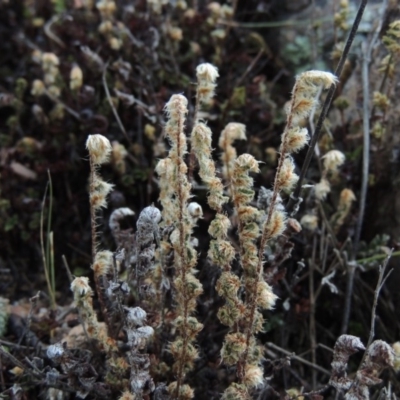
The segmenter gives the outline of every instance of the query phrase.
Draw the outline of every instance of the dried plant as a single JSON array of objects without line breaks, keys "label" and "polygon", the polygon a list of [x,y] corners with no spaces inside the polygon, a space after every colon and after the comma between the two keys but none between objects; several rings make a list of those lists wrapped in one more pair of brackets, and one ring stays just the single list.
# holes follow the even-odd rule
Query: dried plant
[{"label": "dried plant", "polygon": [[[264,279],[263,268],[265,247],[285,231],[287,220],[284,209],[281,204],[280,193],[290,191],[297,179],[294,170],[294,164],[290,154],[298,151],[308,142],[307,129],[299,127],[301,120],[307,116],[317,104],[315,98],[320,86],[327,87],[336,81],[332,74],[316,71],[310,71],[299,76],[296,81],[288,114],[286,127],[282,136],[281,155],[265,215],[250,204],[254,197],[253,180],[248,174],[259,172],[258,162],[249,153],[237,157],[230,143],[236,138],[244,138],[243,129],[239,124],[231,124],[223,132],[221,146],[224,152],[225,179],[230,179],[229,185],[232,203],[237,214],[240,267],[239,276],[233,273],[231,267],[235,254],[234,248],[227,238],[230,221],[223,213],[223,205],[229,201],[211,155],[211,130],[196,117],[191,136],[192,151],[199,163],[199,176],[209,189],[208,204],[217,213],[209,228],[212,238],[209,252],[210,258],[223,270],[215,288],[226,302],[217,313],[221,322],[231,328],[226,336],[220,353],[224,364],[236,366],[238,381],[227,389],[222,398],[249,398],[252,389],[263,385],[263,373],[260,365],[263,355],[263,348],[257,342],[256,336],[263,328],[263,316],[259,310],[271,310],[277,298],[269,284]],[[160,181],[160,199],[163,209],[161,213],[154,207],[147,207],[139,216],[135,238],[135,278],[133,282],[140,292],[142,280],[155,265],[155,253],[154,240],[161,246],[158,224],[163,217],[163,226],[171,226],[168,242],[173,255],[174,276],[172,283],[175,316],[172,322],[177,335],[167,348],[175,360],[172,370],[177,379],[167,386],[171,397],[188,400],[194,396],[193,389],[184,381],[199,354],[194,345],[196,336],[203,326],[195,317],[196,300],[203,290],[200,282],[195,276],[196,272],[197,254],[191,237],[196,220],[203,215],[201,208],[197,203],[189,203],[192,189],[187,177],[188,168],[185,162],[187,147],[184,131],[188,100],[183,95],[173,95],[166,106],[168,120],[165,129],[171,147],[167,158],[159,162],[156,168]],[[134,367],[131,373],[131,388],[134,394],[143,394],[143,389],[155,390],[147,370],[149,366],[148,356],[137,353],[137,339],[142,323],[130,323],[130,310],[125,320],[127,339],[131,352],[127,357],[128,363]],[[97,251],[94,241],[95,256],[93,267],[98,294],[102,304],[103,313],[107,314],[107,302],[114,300],[108,293],[110,286],[107,276],[112,272],[113,255],[107,251]],[[91,164],[91,198],[93,203],[99,178],[95,167],[105,161],[111,151],[109,144],[101,135],[89,136],[88,142]],[[216,69],[207,63],[197,69],[198,83],[196,114],[202,104],[209,101],[215,88]],[[97,322],[90,301],[91,291],[77,291],[84,310],[83,318],[87,319],[96,339],[101,338]],[[110,225],[119,244],[123,244],[119,230],[118,215],[125,216],[126,212],[121,209],[112,215]],[[112,345],[112,340],[106,337],[100,341],[108,346]],[[105,316],[110,333],[113,329],[110,320]],[[92,206],[92,220],[99,206]],[[103,197],[100,203],[104,206],[105,201]],[[329,164],[326,169],[335,168]],[[153,335],[149,332],[145,339]]]},{"label": "dried plant", "polygon": [[[92,22],[100,39],[76,40],[79,56],[65,61],[63,53],[70,34],[60,14],[47,24],[45,31],[56,50],[44,51],[34,47],[31,58],[36,70],[29,94],[36,123],[45,128],[51,120],[61,122],[67,113],[82,132],[91,132],[86,141],[89,165],[89,193],[91,236],[91,271],[67,267],[74,304],[62,313],[49,317],[48,329],[34,336],[36,304],[33,300],[26,318],[16,317],[9,304],[0,297],[0,332],[20,332],[21,344],[0,340],[1,370],[0,384],[11,399],[23,398],[22,392],[40,382],[49,398],[67,399],[70,391],[79,398],[180,400],[199,399],[247,400],[267,398],[304,399],[338,398],[368,400],[389,381],[388,391],[399,368],[399,346],[379,339],[374,341],[378,297],[386,278],[382,267],[372,305],[370,336],[367,346],[351,332],[359,330],[357,317],[349,328],[350,298],[368,303],[368,293],[360,284],[354,296],[355,271],[368,262],[357,257],[375,258],[377,249],[388,251],[386,241],[370,245],[369,252],[353,238],[359,195],[348,167],[356,158],[347,144],[338,145],[335,136],[346,127],[347,109],[353,106],[343,90],[345,78],[317,69],[297,74],[283,121],[275,104],[269,128],[257,137],[251,118],[238,112],[256,92],[261,104],[250,111],[260,114],[272,100],[262,76],[249,73],[268,50],[262,35],[244,34],[246,45],[256,45],[257,55],[240,78],[227,89],[227,37],[239,26],[232,16],[245,5],[211,3],[151,1],[139,3],[82,0],[74,2],[74,18]],[[384,77],[380,88],[371,89],[373,110],[363,117],[373,122],[372,133],[381,138],[395,103],[393,93],[385,89],[385,79],[394,80],[397,72],[399,25],[395,20],[381,37],[387,53],[374,68]],[[341,1],[333,20],[334,37],[337,47],[348,27],[351,8],[348,1]],[[343,52],[337,71],[340,76],[366,0],[363,0]],[[18,111],[9,124],[22,133],[21,96],[16,95],[13,105]],[[12,151],[30,154],[41,147],[27,137]],[[336,88],[342,92],[333,104],[341,117],[323,123]],[[182,94],[172,94],[163,111],[161,105],[171,88],[196,94],[193,102]],[[317,158],[307,186],[302,184],[314,151]],[[384,301],[379,314],[394,312],[393,302]],[[317,324],[317,317],[331,319],[328,329]],[[365,352],[359,368],[353,367],[357,352]],[[343,317],[342,334],[337,340],[337,318]],[[394,339],[383,325],[378,336]],[[269,159],[265,165],[262,146],[267,142]],[[277,152],[268,141],[275,136],[280,145]],[[192,93],[188,88],[193,74],[198,78]],[[92,116],[90,109],[98,101],[100,112]],[[200,58],[213,61],[200,63],[195,70],[189,70]],[[18,92],[23,92],[29,84],[20,82]],[[99,218],[108,219],[108,227],[99,224]],[[354,120],[351,129],[357,132],[359,122]],[[212,56],[205,50],[209,44],[213,48]],[[304,162],[300,178],[296,170]],[[304,161],[303,150],[311,143]],[[274,130],[278,127],[282,133],[279,139]],[[146,159],[148,152],[158,159]],[[4,378],[13,377],[12,386]],[[319,119],[314,130],[314,115]],[[213,44],[203,43],[206,36]],[[22,362],[14,354],[23,355]]]}]

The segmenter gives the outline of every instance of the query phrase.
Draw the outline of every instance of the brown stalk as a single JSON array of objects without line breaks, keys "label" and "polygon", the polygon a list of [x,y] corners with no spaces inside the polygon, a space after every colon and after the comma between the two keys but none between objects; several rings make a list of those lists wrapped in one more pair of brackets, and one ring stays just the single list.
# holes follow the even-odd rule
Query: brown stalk
[{"label": "brown stalk", "polygon": [[177,385],[175,395],[179,400],[179,393],[183,380],[183,371],[184,361],[186,357],[186,353],[188,342],[187,328],[188,311],[187,296],[187,292],[185,283],[186,279],[186,263],[187,265],[185,246],[185,235],[184,212],[184,207],[182,182],[179,176],[180,167],[183,163],[183,158],[181,153],[180,155],[180,138],[183,131],[183,123],[182,118],[180,115],[178,126],[177,144],[178,166],[178,188],[179,210],[179,240],[180,244],[179,255],[181,265],[180,266],[180,272],[183,284],[184,314],[183,316],[184,320],[182,332],[183,334],[183,349],[177,376]]},{"label": "brown stalk", "polygon": [[[97,244],[96,219],[96,211],[94,206],[91,201],[90,204],[91,226],[91,239],[92,247],[91,251],[92,255],[92,262],[94,263],[97,248]],[[90,185],[89,189],[91,194],[95,192],[96,167],[94,163],[93,159],[89,154],[90,170]]]},{"label": "brown stalk", "polygon": [[[276,200],[281,188],[280,189],[279,178],[281,169],[287,153],[286,140],[287,133],[292,126],[293,115],[292,111],[295,103],[298,86],[296,85],[294,89],[291,104],[290,111],[288,115],[287,122],[283,135],[281,150],[281,154],[275,176],[274,185],[273,184],[274,189],[268,213],[267,218],[264,224],[258,255],[257,274],[257,279],[255,283],[255,288],[257,288],[258,283],[259,283],[262,271],[264,250],[267,243],[271,238],[268,231],[268,227],[275,209]],[[244,371],[246,366],[252,332],[252,328],[254,320],[255,312],[257,307],[256,298],[256,289],[251,295],[248,301],[250,304],[250,309],[249,322],[246,334],[246,348],[241,359],[238,364],[238,369]]]},{"label": "brown stalk", "polygon": [[[109,334],[112,331],[108,315],[106,304],[106,300],[104,290],[104,285],[101,281],[103,277],[99,277],[95,270],[94,273],[94,279],[96,290],[98,297],[100,305],[101,312],[103,316],[107,326]],[[95,259],[97,251],[97,242],[96,219],[96,210],[94,206],[90,200],[91,231],[91,241],[92,247],[91,251],[92,255],[92,265],[95,263]],[[92,157],[89,151],[90,173],[90,184],[89,188],[90,194],[95,193],[96,167]]]}]

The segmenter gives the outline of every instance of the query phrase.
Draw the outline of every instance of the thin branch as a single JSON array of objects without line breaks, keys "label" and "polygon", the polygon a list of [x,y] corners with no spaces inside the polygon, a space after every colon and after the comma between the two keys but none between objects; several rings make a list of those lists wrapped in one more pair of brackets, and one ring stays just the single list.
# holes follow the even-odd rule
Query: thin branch
[{"label": "thin branch", "polygon": [[332,228],[331,224],[328,219],[325,213],[325,211],[320,201],[318,200],[316,204],[317,204],[318,210],[319,210],[326,227],[331,237],[332,242],[335,248],[339,249],[340,246],[335,234]]},{"label": "thin branch", "polygon": [[[355,274],[356,264],[354,261],[358,250],[365,211],[368,186],[369,174],[370,135],[369,84],[369,62],[370,64],[372,50],[376,43],[382,22],[382,19],[379,25],[381,25],[375,31],[367,47],[366,41],[363,44],[362,81],[363,91],[363,152],[362,175],[362,180],[360,194],[360,206],[355,235],[352,256],[352,261],[347,265],[350,267],[348,276],[346,292],[345,310],[342,323],[342,334],[346,333],[350,314],[353,287]],[[385,2],[383,7],[383,11],[386,7]]]},{"label": "thin branch", "polygon": [[37,375],[38,374],[35,374],[31,371],[25,367],[25,365],[21,362],[9,352],[5,350],[4,350],[2,346],[0,346],[0,355],[7,359],[11,362],[16,366],[20,368],[25,371],[29,374],[34,376],[36,379]]},{"label": "thin branch", "polygon": [[[90,206],[91,228],[91,245],[92,263],[96,262],[95,261],[95,257],[97,249],[97,243],[96,220],[96,210],[94,206],[90,200]],[[95,192],[96,176],[96,167],[93,160],[93,156],[89,155],[90,167],[90,172],[89,187],[90,195]]]},{"label": "thin branch", "polygon": [[318,365],[313,363],[282,348],[270,342],[266,342],[266,346],[270,348],[280,352],[288,356],[292,359],[300,362],[328,376],[331,376],[331,372],[323,368]]},{"label": "thin branch", "polygon": [[106,79],[106,74],[108,66],[107,62],[103,70],[102,77],[102,81],[108,102],[111,108],[115,118],[121,130],[128,141],[128,142],[132,142],[131,141],[122,122],[114,105],[112,101],[110,93]]},{"label": "thin branch", "polygon": [[363,50],[362,73],[363,101],[363,151],[362,174],[362,178],[360,194],[360,203],[359,212],[354,242],[354,250],[353,259],[356,256],[358,249],[361,233],[365,211],[366,200],[368,187],[369,169],[370,138],[370,120],[369,105],[370,101],[369,96],[369,68],[371,48],[367,46],[364,41],[362,48]]},{"label": "thin branch", "polygon": [[[238,79],[234,84],[234,88],[238,88],[240,86],[247,76],[250,73],[261,57],[265,52],[265,49],[261,49],[244,72]],[[221,119],[221,125],[225,125],[225,123],[228,113],[230,110],[231,105],[234,95],[234,93],[232,92],[223,111],[223,113]]]},{"label": "thin branch", "polygon": [[44,212],[47,195],[48,190],[50,185],[50,181],[48,181],[46,185],[45,191],[42,202],[41,206],[40,221],[40,242],[42,259],[45,275],[47,286],[51,300],[52,308],[56,304],[54,291],[52,290],[50,277],[49,273],[50,267],[49,269],[50,261],[47,257],[47,252],[45,251],[44,240]]},{"label": "thin branch", "polygon": [[[316,324],[315,320],[316,306],[316,301],[314,289],[314,282],[315,262],[315,258],[317,243],[317,238],[314,234],[313,243],[313,253],[312,258],[310,263],[309,261],[309,268],[310,272],[309,277],[309,300],[310,304],[309,327],[309,331],[311,350],[311,359],[313,364],[316,364]],[[314,368],[312,371],[312,389],[315,390],[317,383],[317,376],[316,371]]]},{"label": "thin branch", "polygon": [[[377,40],[382,24],[382,17],[379,24],[368,46],[365,41],[363,44],[362,77],[363,101],[363,151],[362,174],[362,180],[360,194],[360,206],[354,241],[354,249],[353,258],[355,258],[358,250],[365,211],[368,186],[369,174],[370,132],[370,120],[371,116],[369,108],[370,100],[369,94],[370,90],[369,83],[369,66],[371,59],[371,54]],[[382,9],[382,16],[387,4],[387,0],[383,2]]]},{"label": "thin branch", "polygon": [[[329,89],[318,120],[315,131],[312,136],[305,160],[295,189],[288,202],[287,209],[289,213],[292,211],[299,198],[303,182],[313,156],[315,147],[319,139],[323,123],[326,117],[335,93],[336,86],[332,85]],[[362,0],[359,7],[357,14],[348,37],[342,54],[335,72],[336,77],[340,77],[342,72],[348,55],[363,15],[368,0]]]},{"label": "thin branch", "polygon": [[[3,346],[14,348],[19,351],[24,350],[36,350],[36,347],[34,346],[29,346],[23,345],[16,343],[11,342],[6,340],[0,339],[0,345],[5,345]],[[41,348],[45,350],[46,350],[47,346],[48,345],[43,345],[45,346]]]},{"label": "thin branch", "polygon": [[[25,375],[31,376],[36,384],[38,384],[37,379],[42,383],[46,381],[46,376],[44,372],[38,371],[34,369],[27,368],[27,366],[21,362],[9,352],[5,350],[0,345],[0,354],[4,359],[8,359],[12,364],[22,369]],[[46,387],[54,387],[66,392],[72,393],[75,391],[70,388],[67,384],[59,380],[55,385],[46,383]],[[31,362],[29,362],[29,365],[32,366]],[[60,378],[64,377],[61,374]]]},{"label": "thin branch", "polygon": [[[366,347],[368,349],[372,342],[374,338],[375,334],[375,326],[376,310],[378,302],[380,292],[387,279],[393,270],[392,268],[385,276],[385,272],[388,264],[391,257],[392,250],[381,267],[379,267],[379,275],[378,280],[374,294],[374,299],[371,314],[371,325],[369,337]],[[362,365],[362,361],[361,363],[360,365]]]},{"label": "thin branch", "polygon": [[358,265],[353,261],[353,262],[346,263],[347,271],[347,279],[345,296],[343,316],[341,330],[341,334],[345,334],[347,333],[349,318],[350,318],[351,300],[353,293],[355,271]]},{"label": "thin branch", "polygon": [[70,283],[72,283],[73,279],[74,279],[70,269],[66,258],[65,255],[62,255],[62,260],[67,273],[68,278]]},{"label": "thin branch", "polygon": [[268,22],[241,22],[225,20],[218,20],[218,24],[230,26],[234,28],[249,29],[275,28],[291,27],[300,26],[310,26],[311,22],[317,23],[328,22],[332,21],[332,17],[327,17],[323,18],[320,18],[313,21],[312,19],[300,20],[299,21],[295,20],[278,21]]},{"label": "thin branch", "polygon": [[[374,261],[378,261],[386,259],[386,257],[389,255],[385,254],[380,254],[361,259],[356,260],[357,264],[366,264],[370,263]],[[400,251],[396,251],[398,252],[393,252],[391,255],[391,257],[396,257],[400,256]]]},{"label": "thin branch", "polygon": [[56,43],[61,47],[65,49],[66,47],[65,43],[57,36],[54,33],[51,29],[54,24],[59,21],[60,17],[59,15],[54,15],[44,26],[44,32],[48,38]]},{"label": "thin branch", "polygon": [[81,120],[81,118],[79,114],[70,107],[60,100],[60,99],[53,95],[47,90],[43,91],[46,95],[48,97],[54,102],[60,105],[71,115],[79,121]]}]

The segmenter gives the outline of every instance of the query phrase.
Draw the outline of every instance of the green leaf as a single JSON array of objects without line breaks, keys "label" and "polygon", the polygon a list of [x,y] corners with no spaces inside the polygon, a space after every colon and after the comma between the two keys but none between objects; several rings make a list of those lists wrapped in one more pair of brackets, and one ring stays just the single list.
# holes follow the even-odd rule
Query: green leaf
[{"label": "green leaf", "polygon": [[6,220],[4,228],[5,233],[6,232],[10,231],[16,227],[18,223],[18,216],[16,215],[14,215],[12,216]]}]

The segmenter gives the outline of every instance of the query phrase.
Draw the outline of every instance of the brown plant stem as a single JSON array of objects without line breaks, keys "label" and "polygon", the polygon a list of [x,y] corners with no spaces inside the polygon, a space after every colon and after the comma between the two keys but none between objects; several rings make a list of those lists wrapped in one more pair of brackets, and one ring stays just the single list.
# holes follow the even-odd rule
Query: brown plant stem
[{"label": "brown plant stem", "polygon": [[[179,216],[178,214],[179,222],[179,243],[180,273],[182,278],[182,282],[185,283],[186,279],[186,267],[187,263],[186,256],[185,235],[184,212],[185,203],[184,205],[182,182],[179,176],[182,163],[183,165],[183,157],[180,151],[181,148],[180,135],[183,130],[183,123],[182,118],[179,118],[178,127],[177,143],[178,171],[178,182]],[[179,398],[179,392],[183,382],[183,373],[184,361],[186,357],[186,353],[188,342],[187,327],[188,313],[187,290],[187,285],[183,283],[183,291],[182,295],[184,303],[183,317],[184,321],[182,330],[183,336],[183,349],[177,376],[177,383],[175,395],[178,400]]]},{"label": "brown plant stem", "polygon": [[[289,113],[287,119],[287,123],[284,130],[281,147],[281,153],[276,172],[273,187],[274,189],[266,220],[263,227],[262,235],[258,254],[257,273],[255,287],[256,288],[260,280],[263,264],[265,246],[270,239],[270,233],[268,229],[274,211],[277,198],[281,188],[279,182],[280,174],[287,152],[287,146],[286,141],[287,133],[292,126],[293,117],[292,110],[295,104],[296,98],[298,91],[298,85],[296,85],[294,89]],[[248,303],[250,303],[250,308],[249,321],[246,334],[246,348],[241,359],[238,364],[238,369],[244,371],[246,366],[250,344],[255,313],[257,307],[256,298],[256,290],[249,297]]]},{"label": "brown plant stem", "polygon": [[[90,205],[91,227],[91,245],[92,263],[94,263],[97,247],[97,243],[96,220],[96,212],[95,208],[91,202]],[[89,188],[91,194],[95,192],[96,167],[94,163],[93,159],[90,155],[89,157],[90,167],[90,184]]]},{"label": "brown plant stem", "polygon": [[[226,171],[227,181],[226,183],[228,192],[231,198],[232,196],[232,180],[231,169],[229,165],[229,161],[228,163],[224,164]],[[225,137],[225,139],[223,142],[223,147],[222,145],[223,151],[223,153],[227,154],[228,139],[226,135]]]},{"label": "brown plant stem", "polygon": [[[100,280],[103,277],[99,277],[95,272],[94,274],[94,279],[96,290],[98,297],[102,314],[104,318],[109,332],[111,332],[111,328],[110,324],[106,305],[106,301],[104,293],[104,286]],[[93,204],[90,201],[91,232],[91,244],[92,264],[94,264],[97,251],[97,242],[96,219],[96,210]],[[96,170],[96,166],[93,160],[92,156],[89,155],[90,169],[90,184],[89,189],[90,193],[95,193]]]},{"label": "brown plant stem", "polygon": [[[192,146],[191,147],[189,157],[188,174],[188,178],[191,183],[193,180],[193,174],[195,166],[196,159]],[[200,106],[200,96],[197,90],[196,96],[195,107],[193,117],[193,121],[192,132],[196,125],[199,121],[198,114],[199,114]]]}]

